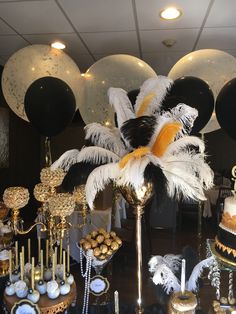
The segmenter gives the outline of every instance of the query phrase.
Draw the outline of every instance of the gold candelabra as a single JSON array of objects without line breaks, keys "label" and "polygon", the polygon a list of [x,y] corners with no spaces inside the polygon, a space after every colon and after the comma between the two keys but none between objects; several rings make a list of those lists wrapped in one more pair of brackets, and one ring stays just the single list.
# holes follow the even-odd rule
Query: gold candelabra
[{"label": "gold candelabra", "polygon": [[8,208],[12,209],[11,216],[11,226],[15,234],[26,234],[32,230],[35,226],[40,225],[42,226],[42,230],[45,231],[45,226],[43,223],[39,222],[36,223],[31,226],[26,230],[21,230],[23,229],[19,228],[20,223],[20,219],[19,215],[20,213],[20,209],[27,205],[29,200],[29,190],[23,187],[9,187],[4,191],[3,198],[4,203]]}]

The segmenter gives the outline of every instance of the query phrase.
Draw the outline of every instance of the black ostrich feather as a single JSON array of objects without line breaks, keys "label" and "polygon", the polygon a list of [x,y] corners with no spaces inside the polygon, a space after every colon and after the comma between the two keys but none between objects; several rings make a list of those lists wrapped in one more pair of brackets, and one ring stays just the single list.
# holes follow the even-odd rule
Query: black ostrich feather
[{"label": "black ostrich feather", "polygon": [[137,148],[141,146],[145,146],[149,143],[152,136],[154,132],[156,124],[156,118],[153,116],[144,116],[137,118],[128,120],[123,124],[121,128],[121,132],[125,138],[133,148]]}]

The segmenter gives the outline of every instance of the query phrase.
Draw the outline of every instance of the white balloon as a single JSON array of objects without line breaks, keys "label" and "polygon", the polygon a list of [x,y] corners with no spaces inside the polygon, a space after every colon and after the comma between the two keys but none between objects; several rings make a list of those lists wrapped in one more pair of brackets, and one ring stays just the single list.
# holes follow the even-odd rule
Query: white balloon
[{"label": "white balloon", "polygon": [[85,123],[98,122],[107,125],[114,125],[114,112],[108,102],[107,91],[109,87],[117,87],[125,89],[127,92],[139,88],[145,80],[151,77],[155,77],[156,75],[155,71],[145,62],[133,56],[122,54],[117,55],[113,55],[102,58],[90,67],[85,74],[84,78],[85,82],[84,93],[84,100],[79,107],[81,115]]},{"label": "white balloon", "polygon": [[[168,75],[171,79],[175,80],[183,76],[193,76],[201,79],[205,81],[209,86],[214,94],[214,98],[216,99],[220,91],[225,84],[231,79],[236,77],[236,59],[231,55],[225,52],[220,50],[210,49],[202,49],[190,53],[183,57],[173,66]],[[215,117],[215,112],[208,123],[200,133],[208,133],[221,128],[217,121]]]},{"label": "white balloon", "polygon": [[2,76],[2,88],[5,99],[12,110],[21,118],[28,121],[24,108],[24,99],[26,91],[31,84],[38,79],[47,76],[52,76],[60,79],[67,83],[73,91],[76,101],[77,109],[81,100],[81,96],[83,87],[82,86],[80,70],[74,61],[63,51],[53,48],[48,45],[31,45],[19,50],[10,57],[4,68]]}]

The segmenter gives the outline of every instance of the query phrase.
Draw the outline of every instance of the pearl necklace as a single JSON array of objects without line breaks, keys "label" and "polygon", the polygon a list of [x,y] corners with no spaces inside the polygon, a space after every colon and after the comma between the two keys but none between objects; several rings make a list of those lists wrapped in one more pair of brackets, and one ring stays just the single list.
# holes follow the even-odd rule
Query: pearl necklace
[{"label": "pearl necklace", "polygon": [[[90,285],[91,272],[92,260],[92,256],[90,252],[88,250],[87,255],[84,255],[84,253],[82,249],[80,247],[80,268],[82,277],[85,278],[84,297],[83,303],[83,307],[82,314],[88,314],[89,295]],[[82,265],[83,260],[83,256],[85,256],[86,260],[86,267],[84,272],[83,270],[83,263]]]}]

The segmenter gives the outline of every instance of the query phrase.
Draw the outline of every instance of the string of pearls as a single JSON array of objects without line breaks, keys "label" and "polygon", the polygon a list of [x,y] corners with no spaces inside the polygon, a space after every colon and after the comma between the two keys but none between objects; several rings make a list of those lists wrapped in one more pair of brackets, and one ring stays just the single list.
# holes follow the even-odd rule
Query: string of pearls
[{"label": "string of pearls", "polygon": [[221,277],[220,270],[219,266],[215,258],[212,264],[211,264],[209,268],[210,270],[208,275],[208,279],[211,280],[211,285],[216,288],[216,299],[219,300],[220,300],[220,281]]},{"label": "string of pearls", "polygon": [[229,272],[229,283],[228,298],[229,303],[231,299],[232,301],[233,297],[233,272],[231,269]]},{"label": "string of pearls", "polygon": [[83,271],[83,266],[82,261],[83,263],[83,258],[84,254],[82,249],[80,247],[80,268],[82,277],[85,278],[84,296],[83,305],[82,314],[88,314],[89,295],[90,283],[91,274],[92,260],[92,251],[90,250],[88,250],[86,257],[85,255],[86,260],[86,264],[85,271]]}]

